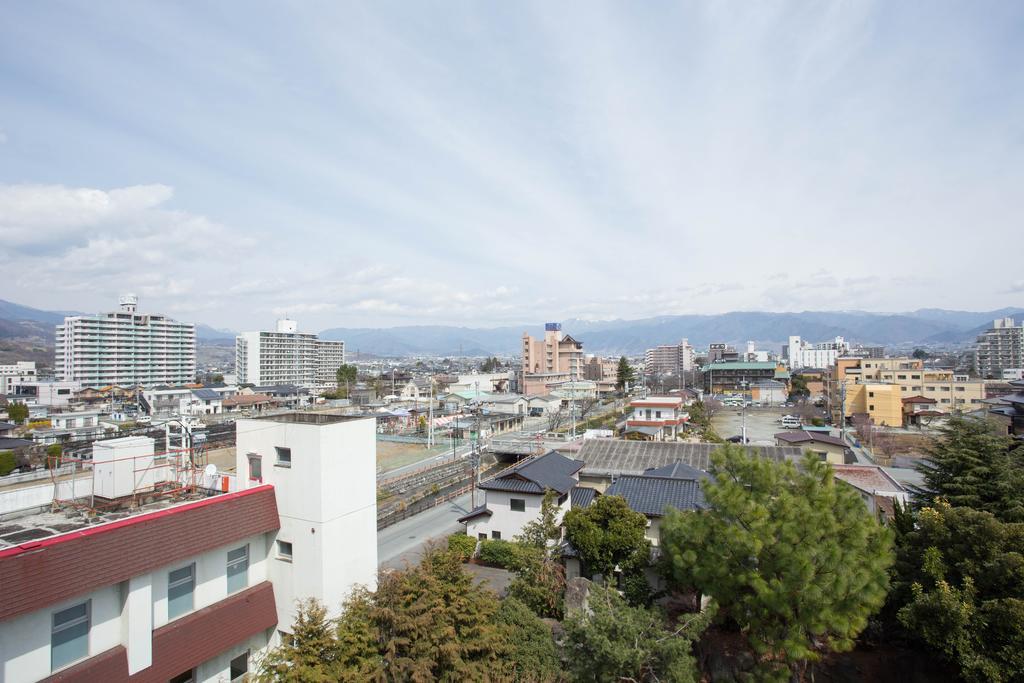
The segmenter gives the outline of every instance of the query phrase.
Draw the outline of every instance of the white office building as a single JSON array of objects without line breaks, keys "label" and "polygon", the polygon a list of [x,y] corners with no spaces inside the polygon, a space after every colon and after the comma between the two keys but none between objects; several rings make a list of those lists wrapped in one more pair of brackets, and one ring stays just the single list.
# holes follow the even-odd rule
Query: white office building
[{"label": "white office building", "polygon": [[20,361],[12,364],[4,364],[0,365],[0,395],[5,395],[13,392],[15,385],[25,382],[32,382],[38,379],[36,366],[35,362],[30,362]]},{"label": "white office building", "polygon": [[180,384],[194,381],[196,373],[196,333],[194,324],[175,321],[162,315],[137,313],[137,296],[127,295],[120,298],[120,311],[109,313],[66,317],[64,323],[56,327],[55,376],[60,381],[77,382],[86,387]]},{"label": "white office building", "polygon": [[783,346],[782,354],[784,362],[791,371],[803,368],[826,368],[834,365],[836,358],[847,354],[850,350],[850,345],[840,335],[831,341],[814,344],[804,341],[798,336],[789,336],[788,344]]},{"label": "white office building", "polygon": [[277,322],[276,331],[245,332],[236,336],[236,372],[238,384],[252,384],[258,386],[281,385],[293,385],[313,389],[336,389],[336,371],[345,361],[344,342],[320,340],[316,334],[298,332],[296,320],[282,319]]}]

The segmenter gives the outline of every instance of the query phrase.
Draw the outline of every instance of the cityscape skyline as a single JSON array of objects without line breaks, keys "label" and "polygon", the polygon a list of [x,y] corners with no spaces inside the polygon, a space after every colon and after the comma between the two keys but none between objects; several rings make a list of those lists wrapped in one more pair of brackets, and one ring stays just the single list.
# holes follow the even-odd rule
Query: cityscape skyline
[{"label": "cityscape skyline", "polygon": [[884,4],[661,8],[521,5],[440,12],[430,5],[264,7],[258,14],[229,3],[197,13],[152,3],[125,8],[27,4],[8,9],[0,33],[0,236],[8,299],[43,308],[63,308],[70,294],[91,312],[125,291],[136,291],[151,310],[238,331],[289,314],[309,329],[417,324],[519,325],[525,320],[600,319],[743,310],[913,310],[925,305],[977,310],[1016,305],[1024,294],[1020,274],[990,266],[991,244],[1014,242],[1022,207],[1021,123],[1024,115],[1019,6],[903,8]]}]

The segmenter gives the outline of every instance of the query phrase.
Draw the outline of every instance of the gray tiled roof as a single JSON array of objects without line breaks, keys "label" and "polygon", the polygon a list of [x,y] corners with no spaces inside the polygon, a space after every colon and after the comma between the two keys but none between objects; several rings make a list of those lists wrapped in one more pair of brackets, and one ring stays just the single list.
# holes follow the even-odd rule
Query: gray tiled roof
[{"label": "gray tiled roof", "polygon": [[593,501],[597,493],[596,489],[585,487],[575,486],[570,492],[571,508],[587,508]]},{"label": "gray tiled roof", "polygon": [[783,432],[774,435],[776,439],[790,443],[796,444],[811,443],[819,443],[847,447],[847,444],[841,439],[827,434],[823,434],[815,432],[799,431]]},{"label": "gray tiled roof", "polygon": [[457,522],[463,523],[480,516],[490,516],[493,514],[485,505],[481,505],[458,519]]},{"label": "gray tiled roof", "polygon": [[198,398],[204,400],[219,400],[222,396],[217,392],[208,388],[201,388],[192,390],[192,394]]},{"label": "gray tiled roof", "polygon": [[668,506],[681,510],[697,510],[706,508],[703,494],[697,481],[690,479],[681,479],[658,477],[625,475],[617,478],[613,484],[606,490],[605,495],[616,495],[625,498],[631,509],[647,516],[662,516]]},{"label": "gray tiled roof", "polygon": [[578,483],[574,476],[582,467],[583,463],[566,457],[554,451],[544,455],[524,461],[520,464],[479,485],[483,489],[542,494],[547,489],[552,489],[561,494],[567,493]]},{"label": "gray tiled roof", "polygon": [[[584,462],[583,474],[607,475],[622,474],[642,474],[649,469],[662,467],[679,462],[699,470],[708,471],[711,465],[711,454],[720,447],[718,444],[646,441],[635,441],[616,439],[591,439],[586,441],[574,457]],[[803,457],[801,448],[790,446],[746,446],[747,451],[778,462],[788,460],[799,462]]]},{"label": "gray tiled roof", "polygon": [[677,462],[662,467],[649,469],[644,472],[644,476],[695,480],[708,479],[712,478],[708,473],[681,462]]}]

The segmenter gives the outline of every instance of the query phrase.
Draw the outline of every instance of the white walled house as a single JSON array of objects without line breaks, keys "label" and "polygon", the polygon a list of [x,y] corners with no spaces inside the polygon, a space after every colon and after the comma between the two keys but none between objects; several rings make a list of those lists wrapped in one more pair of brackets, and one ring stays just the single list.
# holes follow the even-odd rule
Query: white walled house
[{"label": "white walled house", "polygon": [[528,459],[500,473],[493,478],[478,485],[485,493],[485,503],[458,520],[466,525],[467,534],[482,540],[486,538],[512,540],[519,535],[526,524],[538,518],[545,493],[549,488],[557,493],[560,509],[558,522],[570,508],[570,492],[578,483],[578,473],[584,463],[570,459],[552,451],[544,455]]},{"label": "white walled house", "polygon": [[682,424],[690,417],[683,409],[684,398],[677,397],[655,397],[634,400],[630,402],[630,407],[633,411],[626,423],[626,433],[635,432],[655,440],[675,440],[682,430]]}]

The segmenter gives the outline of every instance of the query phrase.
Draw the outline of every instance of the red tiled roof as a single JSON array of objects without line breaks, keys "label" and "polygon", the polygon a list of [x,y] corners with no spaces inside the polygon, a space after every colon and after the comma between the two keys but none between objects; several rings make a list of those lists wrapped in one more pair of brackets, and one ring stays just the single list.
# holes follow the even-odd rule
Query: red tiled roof
[{"label": "red tiled roof", "polygon": [[929,398],[919,395],[917,395],[902,399],[902,403],[925,403],[934,404],[938,402],[934,399]]},{"label": "red tiled roof", "polygon": [[128,681],[132,683],[165,682],[174,676],[197,666],[257,633],[272,627],[278,623],[272,584],[266,581],[167,624],[153,631],[152,664],[148,667],[129,677],[126,652],[123,646],[115,647],[45,679],[47,683],[59,681]]},{"label": "red tiled roof", "polygon": [[252,535],[280,529],[274,487],[267,485],[231,494],[224,494],[64,534],[0,551],[0,585],[4,593],[0,604],[0,622],[138,575]]},{"label": "red tiled roof", "polygon": [[872,494],[878,491],[894,491],[899,492],[904,490],[902,486],[888,475],[881,467],[869,465],[832,465],[835,478],[842,480],[857,488]]},{"label": "red tiled roof", "polygon": [[225,406],[254,405],[254,404],[270,402],[273,398],[266,394],[254,394],[244,395],[240,394],[235,396],[224,398],[222,404]]}]

